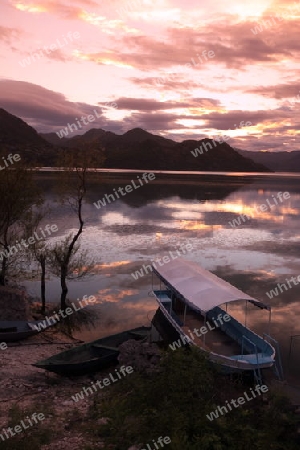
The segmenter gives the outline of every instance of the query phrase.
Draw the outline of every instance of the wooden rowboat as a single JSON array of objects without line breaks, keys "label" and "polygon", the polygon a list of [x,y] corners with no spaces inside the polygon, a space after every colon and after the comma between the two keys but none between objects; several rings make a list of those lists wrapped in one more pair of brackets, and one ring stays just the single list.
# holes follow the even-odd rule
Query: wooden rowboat
[{"label": "wooden rowboat", "polygon": [[[40,323],[44,324],[44,320],[39,320],[37,321],[0,321],[0,342],[14,342],[25,339],[38,333],[39,333],[39,326]],[[44,327],[40,331],[42,331],[49,327],[49,325]]]},{"label": "wooden rowboat", "polygon": [[119,346],[123,343],[130,339],[139,340],[147,339],[151,329],[150,327],[139,327],[112,335],[84,344],[37,362],[33,366],[63,375],[82,375],[100,370],[113,364],[117,363],[117,359],[119,354]]}]

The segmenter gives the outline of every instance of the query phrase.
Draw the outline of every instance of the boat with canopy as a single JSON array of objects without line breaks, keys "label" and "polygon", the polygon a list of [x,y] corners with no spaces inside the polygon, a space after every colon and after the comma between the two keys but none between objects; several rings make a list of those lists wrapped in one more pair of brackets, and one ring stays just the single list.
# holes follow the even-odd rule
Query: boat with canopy
[{"label": "boat with canopy", "polygon": [[[253,370],[255,375],[260,378],[260,369],[272,367],[275,363],[275,349],[270,342],[278,343],[266,333],[261,337],[246,326],[247,312],[247,304],[250,303],[263,310],[269,311],[269,330],[271,317],[271,307],[246,294],[229,283],[203,268],[196,263],[178,258],[158,267],[156,263],[152,263],[153,273],[159,278],[160,284],[159,289],[153,289],[153,293],[164,316],[176,331],[183,343],[197,346],[209,355],[210,360],[233,372]],[[227,304],[245,299],[246,309],[244,325],[227,313]],[[196,330],[202,330],[203,334],[199,336]],[[220,305],[225,305],[226,310],[222,309]],[[279,376],[279,370],[276,365],[275,368]],[[212,329],[212,324],[217,325]]]}]

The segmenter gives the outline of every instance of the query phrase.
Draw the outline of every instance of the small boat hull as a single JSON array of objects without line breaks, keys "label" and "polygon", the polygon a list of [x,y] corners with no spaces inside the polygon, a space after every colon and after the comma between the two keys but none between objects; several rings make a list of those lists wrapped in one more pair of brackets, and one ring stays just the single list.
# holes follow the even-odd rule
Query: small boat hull
[{"label": "small boat hull", "polygon": [[[37,321],[0,321],[0,342],[16,342],[30,337],[39,333],[39,330],[34,328],[34,326],[38,326],[39,324],[45,322],[42,320]],[[41,331],[42,331],[50,326],[45,326]]]},{"label": "small boat hull", "polygon": [[32,366],[44,369],[48,371],[67,376],[74,376],[83,375],[101,370],[117,363],[119,354],[119,346],[123,343],[130,339],[141,340],[146,339],[151,329],[150,327],[140,327],[129,330],[113,335],[109,336],[81,345],[69,350],[62,352],[47,359],[39,361]]}]

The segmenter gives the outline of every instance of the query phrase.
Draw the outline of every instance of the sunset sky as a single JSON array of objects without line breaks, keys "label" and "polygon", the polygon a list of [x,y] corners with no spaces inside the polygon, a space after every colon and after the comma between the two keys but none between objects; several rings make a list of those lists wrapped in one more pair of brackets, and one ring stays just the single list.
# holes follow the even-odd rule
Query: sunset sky
[{"label": "sunset sky", "polygon": [[[180,141],[184,139],[199,139],[221,135],[230,136],[229,145],[247,150],[298,150],[300,98],[299,68],[300,64],[300,2],[274,0],[247,0],[243,2],[230,0],[0,0],[0,107],[20,117],[40,132],[55,132],[84,116],[97,113],[96,121],[82,126],[82,132],[95,127],[121,134],[136,127]],[[245,127],[240,122],[253,124]]]}]

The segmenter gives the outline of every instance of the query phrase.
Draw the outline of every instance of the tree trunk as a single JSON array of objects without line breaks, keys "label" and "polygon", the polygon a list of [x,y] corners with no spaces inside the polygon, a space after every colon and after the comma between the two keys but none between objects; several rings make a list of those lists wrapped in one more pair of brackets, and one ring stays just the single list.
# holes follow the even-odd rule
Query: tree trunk
[{"label": "tree trunk", "polygon": [[41,310],[42,314],[45,314],[46,312],[46,298],[45,294],[46,282],[46,257],[44,256],[42,256],[40,260],[41,270],[41,299],[42,305]]},{"label": "tree trunk", "polygon": [[[6,284],[6,277],[8,262],[8,256],[10,255],[10,251],[9,247],[8,242],[7,230],[6,230],[3,237],[3,242],[2,242],[4,254],[1,265],[0,280],[0,285],[5,286]],[[7,256],[4,255],[6,254]]]},{"label": "tree trunk", "polygon": [[60,276],[61,284],[61,290],[62,288],[61,295],[61,309],[64,311],[66,308],[66,299],[68,291],[68,288],[66,283],[67,271],[68,273],[67,267],[63,266],[61,268],[61,278]]},{"label": "tree trunk", "polygon": [[1,266],[0,279],[0,284],[1,286],[5,286],[6,283],[5,280],[7,268],[7,258],[4,256],[2,260]]},{"label": "tree trunk", "polygon": [[60,274],[61,286],[62,291],[61,294],[61,307],[63,311],[66,309],[66,298],[68,291],[68,289],[66,281],[68,274],[70,260],[76,243],[82,233],[83,229],[83,225],[84,223],[82,217],[82,207],[83,197],[81,196],[78,201],[78,217],[80,224],[79,228],[77,232],[73,237],[68,249],[66,256],[61,264],[61,270]]}]

